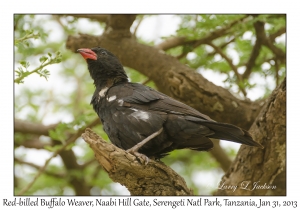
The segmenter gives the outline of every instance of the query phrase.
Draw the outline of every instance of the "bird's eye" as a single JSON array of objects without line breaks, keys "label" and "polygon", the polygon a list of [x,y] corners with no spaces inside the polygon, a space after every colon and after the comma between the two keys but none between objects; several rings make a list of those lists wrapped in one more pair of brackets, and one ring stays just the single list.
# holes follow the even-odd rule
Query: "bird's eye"
[{"label": "bird's eye", "polygon": [[104,55],[107,55],[107,52],[105,51],[100,52]]}]

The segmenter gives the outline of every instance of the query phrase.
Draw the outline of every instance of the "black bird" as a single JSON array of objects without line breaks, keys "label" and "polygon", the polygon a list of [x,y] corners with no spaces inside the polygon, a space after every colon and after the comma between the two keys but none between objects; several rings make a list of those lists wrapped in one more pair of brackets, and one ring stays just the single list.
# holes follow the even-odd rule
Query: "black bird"
[{"label": "black bird", "polygon": [[209,150],[213,148],[213,142],[208,138],[215,138],[263,148],[259,143],[255,142],[247,131],[233,125],[224,123],[217,122],[196,110],[170,97],[142,84],[128,82],[128,78],[121,63],[115,55],[103,48],[99,47],[90,49],[78,49],[78,51],[87,62],[88,68],[96,89],[92,98],[91,103],[95,111],[102,121],[104,130],[113,144],[143,159],[147,164],[149,157],[160,158],[166,155],[172,150],[187,148],[198,151]]}]

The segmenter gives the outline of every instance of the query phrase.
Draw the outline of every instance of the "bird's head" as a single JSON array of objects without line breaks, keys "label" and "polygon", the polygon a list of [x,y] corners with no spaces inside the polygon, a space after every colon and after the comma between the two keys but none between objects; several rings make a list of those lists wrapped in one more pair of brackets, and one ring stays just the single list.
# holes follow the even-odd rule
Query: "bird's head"
[{"label": "bird's head", "polygon": [[108,80],[111,80],[115,82],[124,81],[128,81],[128,78],[121,63],[116,56],[107,50],[103,48],[99,47],[88,49],[90,48],[82,48],[77,50],[87,62],[89,71],[91,76],[94,80],[95,85],[101,84],[102,83]]}]

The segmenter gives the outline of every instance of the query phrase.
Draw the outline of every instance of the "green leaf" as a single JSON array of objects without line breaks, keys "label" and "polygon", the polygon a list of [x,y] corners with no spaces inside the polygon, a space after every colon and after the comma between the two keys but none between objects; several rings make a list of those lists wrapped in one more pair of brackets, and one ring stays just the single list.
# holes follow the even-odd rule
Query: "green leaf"
[{"label": "green leaf", "polygon": [[64,143],[67,138],[67,132],[69,132],[71,126],[69,124],[63,123],[59,123],[55,128],[54,130],[50,130],[49,132],[49,136],[54,139],[57,140],[58,140]]},{"label": "green leaf", "polygon": [[27,69],[30,65],[29,62],[22,60],[18,62],[23,66],[23,67]]},{"label": "green leaf", "polygon": [[43,57],[39,57],[41,58],[39,59],[42,64],[48,60],[49,59],[45,56],[41,56]]}]

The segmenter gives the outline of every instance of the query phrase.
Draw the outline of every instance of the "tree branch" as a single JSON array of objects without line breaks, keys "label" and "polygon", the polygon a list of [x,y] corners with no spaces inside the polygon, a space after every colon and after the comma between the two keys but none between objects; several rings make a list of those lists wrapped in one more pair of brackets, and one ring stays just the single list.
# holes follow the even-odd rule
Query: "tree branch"
[{"label": "tree branch", "polygon": [[14,132],[20,132],[22,133],[42,135],[49,136],[49,131],[57,126],[57,124],[54,124],[46,126],[41,124],[35,123],[30,122],[18,119],[15,119],[14,122]]},{"label": "tree branch", "polygon": [[105,141],[91,130],[87,128],[85,132],[81,137],[88,143],[95,153],[95,156],[97,160],[107,172],[110,177],[113,181],[118,182],[127,187],[131,194],[132,195],[192,195],[191,190],[187,188],[184,179],[177,174],[170,168],[165,165],[161,162],[157,162],[152,160],[146,165],[141,164],[139,160],[134,156],[119,148]]},{"label": "tree branch", "polygon": [[[223,183],[227,186],[238,186],[237,190],[233,191],[232,189],[219,189],[216,195],[264,195],[268,194],[277,195],[284,195],[285,190],[276,191],[268,188],[267,187],[259,189],[255,188],[252,190],[256,182],[261,186],[269,186],[277,188],[274,184],[275,182],[282,190],[285,185],[285,179],[282,179],[283,173],[286,173],[286,80],[284,79],[280,86],[274,90],[268,101],[251,127],[250,132],[255,140],[264,145],[264,149],[260,149],[255,147],[249,147],[242,145],[231,167],[223,177],[221,183]],[[247,183],[249,183],[247,189],[242,189],[246,187]]]},{"label": "tree branch", "polygon": [[[285,63],[286,61],[286,53],[281,50],[281,49],[277,47],[273,44],[275,35],[273,33],[272,38],[268,37],[267,36],[265,32],[264,28],[259,28],[261,29],[256,31],[257,39],[260,39],[263,45],[264,45],[270,49],[282,63]],[[258,24],[264,25],[264,23],[260,21],[256,21],[258,22],[255,24],[260,25]],[[284,29],[283,28],[281,32],[283,33]]]},{"label": "tree branch", "polygon": [[252,49],[252,51],[249,59],[246,65],[246,69],[243,75],[242,76],[243,79],[248,79],[250,75],[255,64],[255,62],[259,54],[262,44],[261,36],[258,36],[261,30],[264,30],[264,23],[258,21],[254,23],[254,28],[256,32],[256,41]]},{"label": "tree branch", "polygon": [[186,37],[173,37],[169,38],[157,45],[155,47],[158,49],[166,51],[167,50],[178,46],[186,44]]},{"label": "tree branch", "polygon": [[39,136],[35,136],[31,139],[26,139],[21,142],[22,143],[14,142],[15,146],[23,146],[27,148],[42,149],[44,149],[46,145],[47,146],[52,146],[55,144],[51,143],[44,143],[40,141]]},{"label": "tree branch", "polygon": [[286,27],[285,26],[281,28],[277,31],[272,34],[269,35],[269,38],[272,43],[274,42],[277,37],[282,35],[282,34],[286,33]]}]

